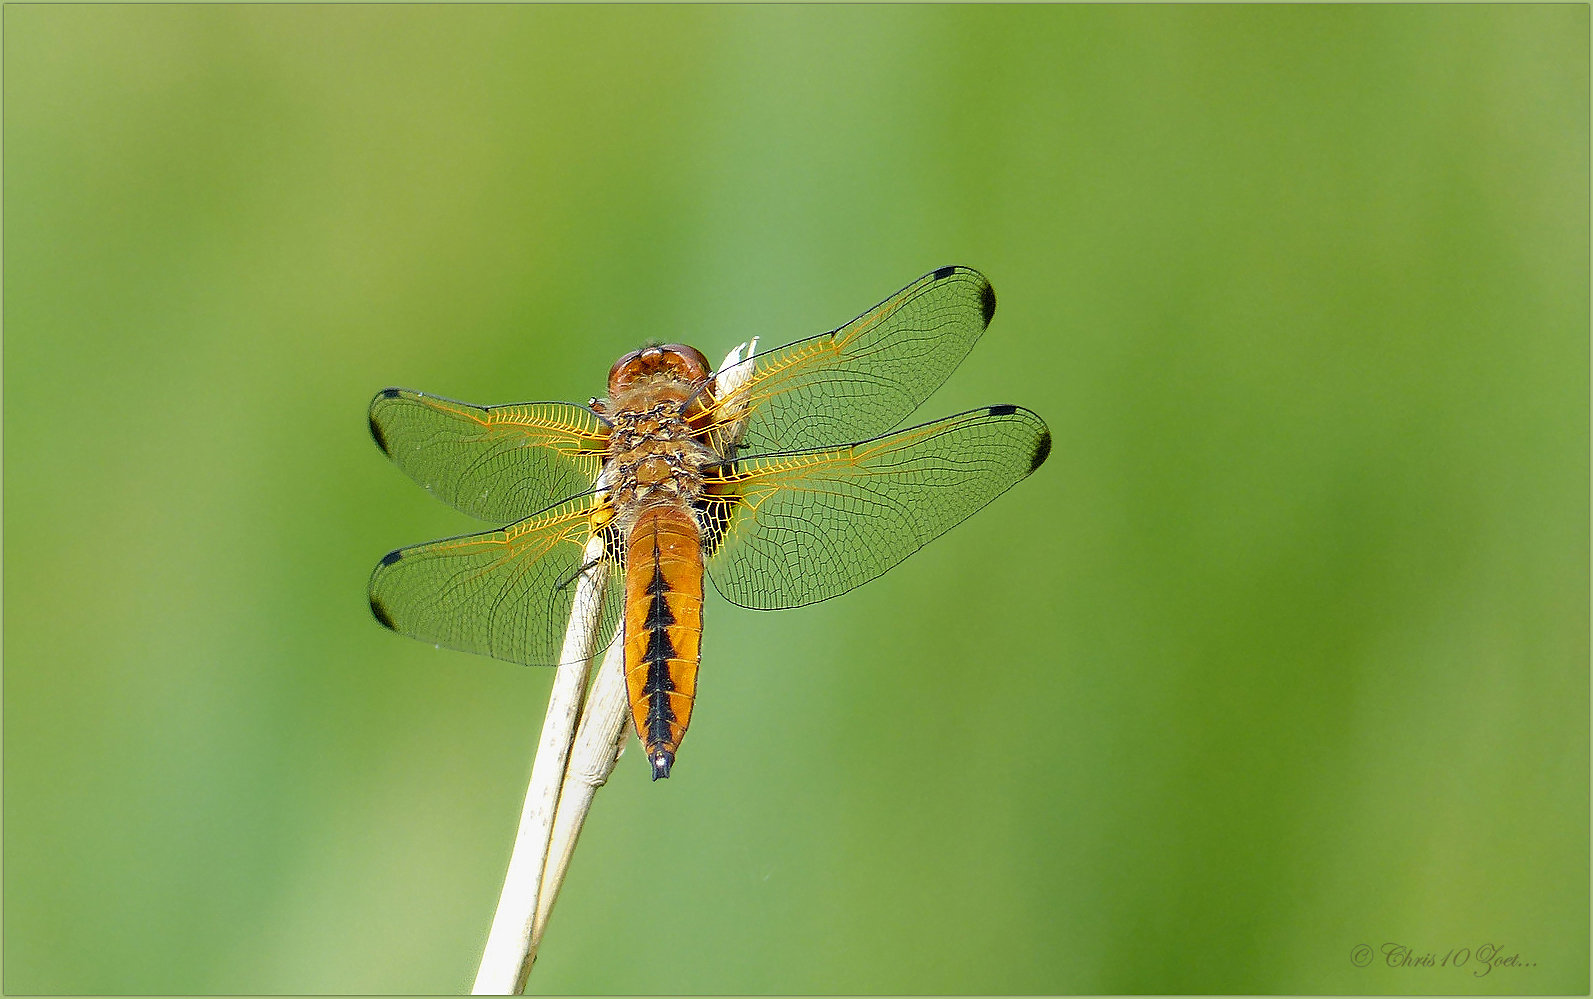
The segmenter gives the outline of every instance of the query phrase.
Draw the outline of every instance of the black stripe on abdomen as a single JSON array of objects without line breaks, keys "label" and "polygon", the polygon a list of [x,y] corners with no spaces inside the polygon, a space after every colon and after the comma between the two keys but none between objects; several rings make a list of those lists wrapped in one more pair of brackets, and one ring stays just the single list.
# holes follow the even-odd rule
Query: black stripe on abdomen
[{"label": "black stripe on abdomen", "polygon": [[676,718],[667,693],[676,689],[669,671],[669,661],[677,656],[667,628],[676,622],[667,602],[667,595],[672,592],[664,575],[655,538],[653,577],[647,588],[650,602],[646,626],[649,633],[647,646],[641,660],[648,666],[643,692],[648,702],[646,739],[650,746],[669,741],[672,725]]}]

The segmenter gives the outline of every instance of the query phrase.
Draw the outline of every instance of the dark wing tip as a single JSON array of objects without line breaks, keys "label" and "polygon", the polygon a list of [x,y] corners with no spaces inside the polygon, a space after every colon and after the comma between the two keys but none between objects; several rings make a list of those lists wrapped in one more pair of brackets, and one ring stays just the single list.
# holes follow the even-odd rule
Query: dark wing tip
[{"label": "dark wing tip", "polygon": [[984,325],[988,327],[996,309],[996,300],[993,287],[981,273],[971,268],[949,265],[937,269],[931,274],[934,280],[943,280],[959,273],[966,274],[980,283],[980,305]]},{"label": "dark wing tip", "polygon": [[669,777],[671,767],[674,761],[674,754],[666,750],[659,750],[650,755],[649,759],[652,769],[652,780],[657,780]]},{"label": "dark wing tip", "polygon": [[[1035,442],[1028,473],[1035,471],[1049,456],[1052,445],[1050,432],[1037,415],[1027,410],[1023,410],[1027,418],[1039,424],[1040,432]],[[987,407],[988,414],[993,417],[1003,417],[1015,415],[1022,407],[1012,404],[996,404]]]},{"label": "dark wing tip", "polygon": [[1031,459],[1030,473],[1037,469],[1049,456],[1052,445],[1052,439],[1049,430],[1044,429],[1037,443]]},{"label": "dark wing tip", "polygon": [[384,433],[377,421],[377,408],[383,400],[396,398],[401,395],[402,390],[395,387],[390,387],[382,390],[373,398],[369,412],[369,428],[373,439],[385,455],[391,455]]},{"label": "dark wing tip", "polygon": [[372,596],[370,599],[370,608],[373,615],[378,622],[385,627],[396,632],[397,629],[389,614],[376,597]]},{"label": "dark wing tip", "polygon": [[386,566],[391,565],[401,559],[403,550],[401,549],[395,549],[382,557],[379,565]]},{"label": "dark wing tip", "polygon": [[372,437],[376,444],[383,453],[390,456],[390,452],[384,435],[374,416],[369,417],[369,429]]}]

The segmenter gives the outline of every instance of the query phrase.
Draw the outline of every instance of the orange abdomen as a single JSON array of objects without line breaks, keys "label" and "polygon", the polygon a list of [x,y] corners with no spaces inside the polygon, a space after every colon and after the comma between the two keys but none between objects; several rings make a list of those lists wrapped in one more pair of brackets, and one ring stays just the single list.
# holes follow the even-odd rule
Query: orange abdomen
[{"label": "orange abdomen", "polygon": [[667,777],[677,749],[689,723],[700,657],[703,589],[703,558],[698,525],[690,509],[674,505],[657,505],[644,509],[627,538],[625,600],[625,671],[630,702],[637,730],[653,768],[653,778]]}]

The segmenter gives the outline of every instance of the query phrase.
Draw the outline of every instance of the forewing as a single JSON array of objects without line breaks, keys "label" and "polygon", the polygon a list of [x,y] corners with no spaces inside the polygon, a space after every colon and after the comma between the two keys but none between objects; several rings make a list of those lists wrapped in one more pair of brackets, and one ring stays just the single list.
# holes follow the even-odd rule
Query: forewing
[{"label": "forewing", "polygon": [[898,425],[950,375],[987,327],[995,310],[995,295],[989,281],[976,270],[957,266],[941,268],[919,279],[842,328],[751,357],[752,373],[740,388],[710,401],[715,423],[728,426],[745,418],[741,442],[742,453],[762,454],[836,445],[875,437]]},{"label": "forewing", "polygon": [[723,533],[706,565],[717,588],[731,602],[758,610],[793,607],[833,597],[875,578],[962,521],[1037,468],[1050,452],[1050,435],[1043,421],[1027,408],[1007,405],[982,408],[846,447],[767,456],[742,461],[717,489],[704,512],[705,523],[723,525]]},{"label": "forewing", "polygon": [[[395,631],[432,644],[529,665],[557,665],[590,533],[590,506],[571,501],[500,530],[427,543],[394,551],[382,559],[371,576],[369,591],[371,609],[378,621]],[[599,640],[612,634],[624,599],[617,560],[605,559],[598,571],[609,573],[599,618]]]},{"label": "forewing", "polygon": [[370,427],[377,444],[409,476],[446,503],[471,516],[500,524],[515,521],[558,501],[590,490],[600,469],[607,442],[607,426],[589,409],[566,403],[532,403],[481,407],[410,390],[391,388],[379,393],[370,406]]}]

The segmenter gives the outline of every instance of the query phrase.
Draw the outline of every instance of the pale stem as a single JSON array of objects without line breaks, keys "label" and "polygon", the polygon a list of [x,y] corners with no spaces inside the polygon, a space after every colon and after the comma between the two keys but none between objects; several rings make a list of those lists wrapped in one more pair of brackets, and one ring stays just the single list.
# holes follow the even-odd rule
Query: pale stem
[{"label": "pale stem", "polygon": [[584,564],[590,567],[578,577],[572,610],[539,741],[512,855],[472,993],[503,995],[521,990],[532,961],[531,937],[554,818],[594,646],[608,576],[601,537],[593,537],[585,549]]},{"label": "pale stem", "polygon": [[533,960],[570,862],[571,856],[597,789],[604,784],[612,772],[627,735],[626,723],[630,713],[629,698],[624,673],[624,642],[616,640],[610,644],[587,699],[571,753],[557,809],[547,863],[532,933],[531,953]]}]

